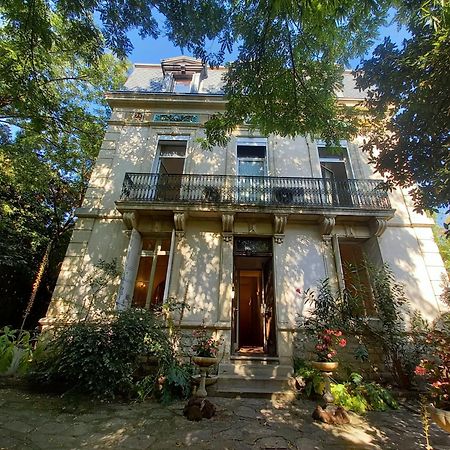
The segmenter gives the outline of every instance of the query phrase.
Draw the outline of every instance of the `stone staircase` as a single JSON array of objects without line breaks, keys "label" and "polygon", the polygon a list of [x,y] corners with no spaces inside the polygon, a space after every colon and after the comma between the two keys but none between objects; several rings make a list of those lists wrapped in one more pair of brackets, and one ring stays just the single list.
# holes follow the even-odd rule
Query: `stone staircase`
[{"label": "stone staircase", "polygon": [[294,369],[289,365],[280,365],[278,358],[259,356],[232,356],[229,362],[224,362],[219,364],[218,373],[218,381],[216,391],[217,395],[222,395],[231,396],[235,395],[254,396],[267,396],[288,394],[291,392],[289,381]]}]

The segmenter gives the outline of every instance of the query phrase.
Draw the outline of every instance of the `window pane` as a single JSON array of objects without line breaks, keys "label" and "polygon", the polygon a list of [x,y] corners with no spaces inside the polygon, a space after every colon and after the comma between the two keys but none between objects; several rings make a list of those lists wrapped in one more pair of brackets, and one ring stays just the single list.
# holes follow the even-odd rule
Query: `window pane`
[{"label": "window pane", "polygon": [[246,176],[264,176],[264,161],[239,161],[239,175]]},{"label": "window pane", "polygon": [[170,247],[171,241],[170,239],[163,239],[161,242],[161,250],[164,251],[170,251]]},{"label": "window pane", "polygon": [[344,157],[345,152],[345,148],[341,147],[318,147],[319,157],[322,158],[336,158],[343,159]]},{"label": "window pane", "polygon": [[186,148],[187,144],[186,141],[175,141],[171,142],[167,141],[165,142],[160,142],[160,156],[171,157],[177,156],[180,157],[184,157],[186,153]]},{"label": "window pane", "polygon": [[142,250],[153,251],[155,250],[156,240],[156,239],[143,238],[143,243]]},{"label": "window pane", "polygon": [[345,164],[342,162],[325,162],[327,163],[321,162],[322,176],[325,178],[331,178],[343,180],[347,179],[347,174]]},{"label": "window pane", "polygon": [[264,146],[248,145],[238,145],[237,148],[237,157],[240,158],[265,158],[266,156],[266,147]]},{"label": "window pane", "polygon": [[191,87],[191,79],[187,80],[176,80],[174,86],[174,92],[179,93],[190,93]]}]

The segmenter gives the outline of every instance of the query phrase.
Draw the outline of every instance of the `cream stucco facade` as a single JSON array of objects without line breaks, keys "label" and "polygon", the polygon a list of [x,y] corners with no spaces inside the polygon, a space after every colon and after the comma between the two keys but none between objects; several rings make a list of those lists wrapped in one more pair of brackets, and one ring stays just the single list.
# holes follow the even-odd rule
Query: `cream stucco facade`
[{"label": "cream stucco facade", "polygon": [[[359,246],[390,265],[414,306],[427,318],[436,317],[441,307],[439,301],[445,269],[432,235],[432,220],[414,212],[409,197],[402,191],[386,194],[378,189],[377,179],[360,148],[361,138],[342,143],[342,154],[338,157],[327,155],[320,142],[308,136],[292,139],[275,136],[263,136],[243,126],[234,132],[226,147],[203,151],[197,138],[204,137],[203,123],[214,113],[224,109],[225,100],[220,91],[222,69],[208,69],[189,58],[174,58],[161,69],[161,65],[136,65],[123,91],[107,93],[112,112],[107,130],[66,255],[46,318],[42,319],[43,326],[79,317],[90,294],[88,280],[99,260],[117,260],[122,268],[122,275],[111,281],[92,308],[128,308],[140,294],[147,306],[171,297],[186,300],[190,308],[184,312],[182,326],[188,329],[205,324],[220,333],[225,339],[225,363],[238,356],[241,348],[261,347],[257,352],[277,359],[282,366],[292,364],[292,341],[298,316],[305,313],[304,292],[326,276],[337,285],[342,282],[342,246]],[[353,88],[351,73],[346,73],[340,101],[355,106],[363,96]],[[146,178],[128,174],[156,174]],[[248,296],[245,305],[236,298]],[[147,256],[147,270],[141,260]],[[177,82],[185,92],[177,92]],[[136,289],[148,290],[141,295]],[[253,300],[258,306],[248,306]],[[261,318],[249,317],[261,313]]]}]

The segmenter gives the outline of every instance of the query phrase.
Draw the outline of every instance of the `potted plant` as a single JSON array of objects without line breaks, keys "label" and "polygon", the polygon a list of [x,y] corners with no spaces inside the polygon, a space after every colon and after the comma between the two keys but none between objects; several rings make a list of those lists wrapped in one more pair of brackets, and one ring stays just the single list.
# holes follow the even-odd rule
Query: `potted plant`
[{"label": "potted plant", "polygon": [[194,353],[193,360],[195,364],[202,365],[211,365],[215,363],[217,359],[217,354],[220,347],[221,340],[212,336],[212,333],[208,332],[204,326],[202,328],[193,332],[194,342],[192,346],[192,349]]},{"label": "potted plant", "polygon": [[331,372],[337,369],[339,363],[335,360],[338,348],[343,348],[348,344],[341,330],[329,329],[324,329],[319,332],[317,336],[317,341],[315,345],[315,350],[317,357],[317,361],[312,361],[311,364],[315,369],[326,372]]},{"label": "potted plant", "polygon": [[199,366],[201,373],[200,385],[195,394],[200,397],[207,397],[206,386],[206,373],[209,367],[217,363],[217,356],[221,343],[221,339],[213,337],[211,333],[206,330],[204,326],[202,328],[193,332],[194,341],[192,348],[194,355],[192,359],[195,364]]},{"label": "potted plant", "polygon": [[427,383],[427,389],[431,402],[428,408],[431,418],[445,431],[450,432],[450,320],[446,319],[443,329],[433,329],[427,336],[426,341],[430,348],[430,356],[421,360],[420,364],[414,369],[417,376],[424,377]]}]

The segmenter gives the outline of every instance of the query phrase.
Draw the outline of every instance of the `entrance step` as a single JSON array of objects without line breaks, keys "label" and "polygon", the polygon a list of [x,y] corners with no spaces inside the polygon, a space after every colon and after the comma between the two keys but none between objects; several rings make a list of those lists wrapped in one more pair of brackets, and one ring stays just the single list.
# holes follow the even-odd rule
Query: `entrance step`
[{"label": "entrance step", "polygon": [[293,371],[292,366],[279,364],[278,360],[273,358],[244,359],[237,357],[228,362],[219,364],[217,394],[239,394],[257,396],[265,396],[277,393],[279,394],[290,390],[290,385],[289,381]]}]

